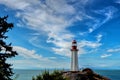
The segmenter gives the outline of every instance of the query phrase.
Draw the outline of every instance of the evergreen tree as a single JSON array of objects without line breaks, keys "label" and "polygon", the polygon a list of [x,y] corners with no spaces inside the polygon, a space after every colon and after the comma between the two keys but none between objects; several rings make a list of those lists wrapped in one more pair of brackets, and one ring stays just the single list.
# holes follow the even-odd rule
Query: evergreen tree
[{"label": "evergreen tree", "polygon": [[12,43],[8,44],[4,41],[7,37],[8,38],[9,37],[4,34],[14,27],[12,23],[8,23],[7,20],[8,16],[3,16],[5,17],[0,17],[0,80],[12,80],[11,77],[13,74],[11,66],[12,65],[6,62],[6,61],[8,58],[15,57],[16,54],[17,56],[17,52],[15,51],[13,51],[11,44]]},{"label": "evergreen tree", "polygon": [[45,70],[42,74],[38,75],[37,76],[32,78],[32,80],[65,80],[67,79],[63,78],[62,73],[62,71],[60,71],[56,70],[51,73],[50,72]]}]

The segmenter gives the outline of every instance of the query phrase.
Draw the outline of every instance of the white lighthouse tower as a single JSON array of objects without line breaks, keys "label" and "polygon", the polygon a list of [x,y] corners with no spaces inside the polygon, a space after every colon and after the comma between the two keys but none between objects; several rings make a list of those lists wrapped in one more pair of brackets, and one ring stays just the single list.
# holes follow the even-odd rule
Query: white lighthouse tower
[{"label": "white lighthouse tower", "polygon": [[78,71],[79,70],[78,63],[78,53],[77,44],[76,40],[73,40],[72,42],[71,55],[71,71]]}]

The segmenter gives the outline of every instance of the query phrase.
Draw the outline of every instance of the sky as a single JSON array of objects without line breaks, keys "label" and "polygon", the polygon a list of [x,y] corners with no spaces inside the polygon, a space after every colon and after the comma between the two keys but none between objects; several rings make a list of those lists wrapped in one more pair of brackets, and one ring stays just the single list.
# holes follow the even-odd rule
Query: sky
[{"label": "sky", "polygon": [[59,69],[70,69],[71,57],[71,50],[70,52],[72,40],[76,40],[77,41],[77,45],[79,50],[78,55],[79,64],[79,68],[83,68],[87,67],[95,69],[120,69],[120,36],[119,38],[120,30],[120,0],[0,0],[0,16],[3,17],[3,16],[8,15],[9,16],[7,21],[10,22],[14,23],[14,28],[5,35],[9,36],[7,40],[5,41],[8,43],[12,42],[13,49],[17,51],[19,55],[13,58],[8,59],[7,62],[13,64],[12,68],[19,69],[50,69],[54,68]]}]

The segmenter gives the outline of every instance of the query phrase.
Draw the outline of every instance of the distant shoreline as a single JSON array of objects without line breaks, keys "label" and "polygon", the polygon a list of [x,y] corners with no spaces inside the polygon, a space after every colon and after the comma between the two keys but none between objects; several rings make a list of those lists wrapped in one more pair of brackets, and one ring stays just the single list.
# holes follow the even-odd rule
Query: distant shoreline
[{"label": "distant shoreline", "polygon": [[[68,69],[12,69],[15,70],[70,70]],[[95,70],[113,70],[117,71],[118,70],[119,72],[120,69],[92,69]]]}]

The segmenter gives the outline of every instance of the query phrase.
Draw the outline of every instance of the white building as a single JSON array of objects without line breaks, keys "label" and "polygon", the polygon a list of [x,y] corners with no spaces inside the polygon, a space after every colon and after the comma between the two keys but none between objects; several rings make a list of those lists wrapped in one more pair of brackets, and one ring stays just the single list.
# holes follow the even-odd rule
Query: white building
[{"label": "white building", "polygon": [[78,63],[78,53],[77,44],[76,40],[73,40],[72,44],[71,53],[71,71],[78,71],[79,70]]}]

